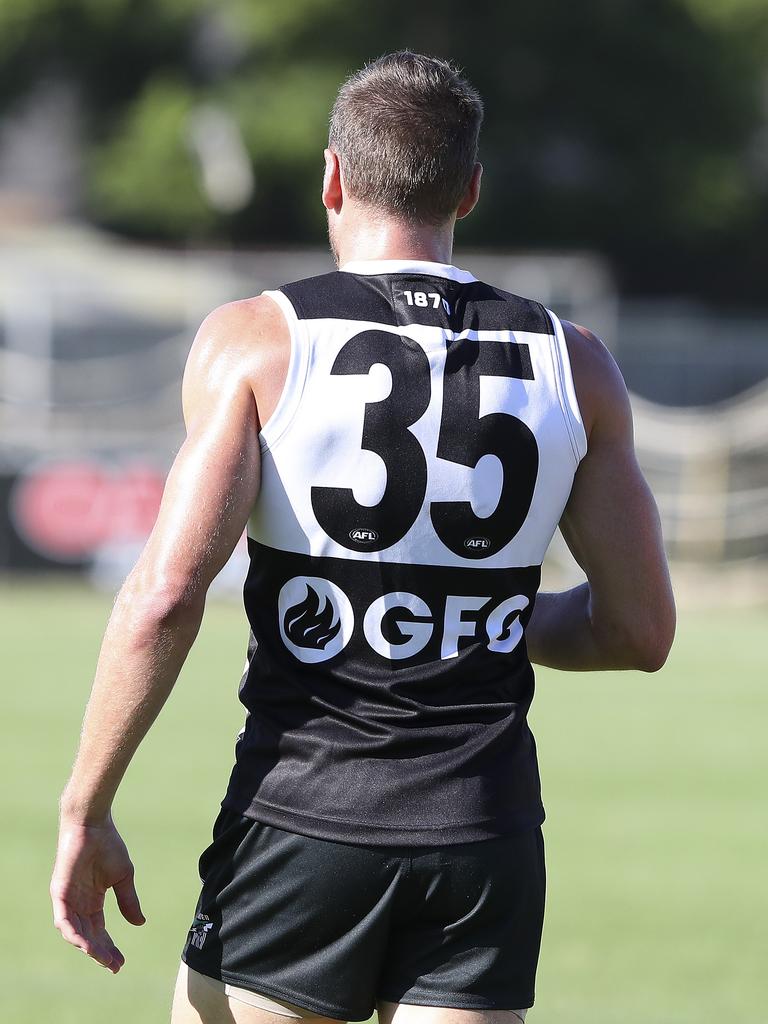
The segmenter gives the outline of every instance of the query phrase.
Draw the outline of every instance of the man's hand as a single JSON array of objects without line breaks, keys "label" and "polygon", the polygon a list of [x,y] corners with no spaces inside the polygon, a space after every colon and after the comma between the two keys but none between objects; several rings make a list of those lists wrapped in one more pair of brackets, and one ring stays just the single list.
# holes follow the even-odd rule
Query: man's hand
[{"label": "man's hand", "polygon": [[104,824],[87,825],[62,821],[56,859],[50,888],[55,926],[66,940],[116,974],[124,964],[125,958],[115,945],[105,927],[104,904],[106,891],[113,888],[121,914],[131,924],[140,925],[145,922],[134,884],[134,871],[125,844],[109,818]]}]

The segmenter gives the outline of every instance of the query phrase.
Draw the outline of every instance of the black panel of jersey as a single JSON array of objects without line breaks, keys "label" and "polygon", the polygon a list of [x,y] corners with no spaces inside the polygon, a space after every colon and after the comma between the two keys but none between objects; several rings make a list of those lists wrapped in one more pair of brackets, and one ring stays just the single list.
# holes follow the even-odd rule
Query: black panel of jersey
[{"label": "black panel of jersey", "polygon": [[[300,319],[328,318],[376,322],[396,326],[415,324],[437,325],[458,332],[469,329],[506,330],[552,334],[552,323],[541,303],[515,295],[479,281],[460,283],[430,275],[394,274],[367,276],[335,272],[284,286],[281,290],[290,300]],[[412,296],[419,293],[426,295],[426,303],[420,306]],[[434,288],[441,301],[433,302],[427,287]],[[404,295],[411,292],[411,301]]]},{"label": "black panel of jersey", "polygon": [[343,271],[289,285],[274,295],[291,326],[293,350],[286,388],[275,415],[262,433],[262,489],[249,525],[250,569],[243,594],[252,637],[239,695],[248,712],[224,806],[282,829],[338,841],[384,845],[424,845],[471,842],[534,827],[544,818],[534,740],[525,720],[535,687],[524,636],[540,581],[540,563],[564,507],[577,463],[578,431],[564,406],[568,368],[563,366],[556,319],[538,303],[502,292],[452,267],[410,264],[387,273]]},{"label": "black panel of jersey", "polygon": [[[370,843],[426,845],[488,838],[539,824],[543,818],[534,742],[525,720],[535,684],[523,639],[509,652],[489,652],[485,626],[491,618],[491,633],[504,647],[528,621],[539,579],[539,569],[502,570],[462,569],[462,594],[456,595],[456,569],[309,557],[266,548],[250,541],[251,567],[244,593],[252,624],[253,669],[244,678],[240,696],[249,713],[237,750],[237,762],[225,805],[275,826],[315,836]],[[403,604],[376,612],[376,626],[366,614],[383,595],[415,592],[423,603],[418,615]],[[330,659],[298,666],[291,649],[315,644],[320,652],[341,644],[345,645]],[[395,644],[419,649],[410,657],[395,660],[382,656],[371,646],[385,635]],[[308,580],[307,597],[284,609],[279,594],[294,579]],[[528,599],[525,612],[518,612],[523,601],[508,601],[519,594]],[[459,651],[448,657],[446,634]],[[283,620],[278,629],[274,611],[279,608]],[[342,633],[350,617],[348,640]]]}]

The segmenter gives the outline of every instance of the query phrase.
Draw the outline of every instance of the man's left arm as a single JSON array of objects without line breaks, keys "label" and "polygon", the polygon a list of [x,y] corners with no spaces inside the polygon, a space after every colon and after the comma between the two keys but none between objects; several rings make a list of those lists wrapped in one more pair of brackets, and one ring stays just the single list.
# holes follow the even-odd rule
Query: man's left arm
[{"label": "man's left arm", "polygon": [[168,476],[157,521],[143,553],[118,594],[104,637],[73,771],[62,796],[59,842],[51,889],[55,925],[66,939],[116,974],[125,960],[104,926],[104,896],[113,887],[121,913],[132,924],[144,923],[134,885],[132,863],[110,816],[113,799],[130,760],[167,699],[200,627],[208,587],[230,556],[243,532],[258,492],[260,465],[257,407],[249,378],[248,352],[234,339],[243,319],[242,303],[217,309],[204,322],[192,348],[184,375],[183,401],[187,435]]}]

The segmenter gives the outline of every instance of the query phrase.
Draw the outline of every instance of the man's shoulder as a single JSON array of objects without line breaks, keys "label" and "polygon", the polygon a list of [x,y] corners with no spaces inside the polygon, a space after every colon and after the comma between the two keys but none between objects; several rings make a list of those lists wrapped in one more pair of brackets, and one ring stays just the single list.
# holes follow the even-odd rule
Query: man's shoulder
[{"label": "man's shoulder", "polygon": [[583,376],[596,379],[600,385],[620,380],[623,386],[623,379],[613,356],[602,340],[587,327],[563,319],[562,324],[570,361],[574,372],[578,372]]},{"label": "man's shoulder", "polygon": [[236,376],[247,377],[260,368],[276,349],[280,350],[289,337],[288,327],[283,313],[278,304],[265,294],[226,303],[213,309],[205,318],[197,332],[187,360],[187,373],[205,374],[214,373],[220,378]]},{"label": "man's shoulder", "polygon": [[283,321],[284,317],[277,303],[266,294],[262,294],[225,303],[213,309],[204,319],[198,332],[198,338],[204,339],[208,344],[225,343],[236,345],[240,341],[248,344]]},{"label": "man's shoulder", "polygon": [[596,334],[586,327],[562,320],[564,334],[575,388],[587,434],[598,418],[607,422],[619,417],[623,422],[629,411],[629,400],[626,385],[618,365],[607,347]]}]

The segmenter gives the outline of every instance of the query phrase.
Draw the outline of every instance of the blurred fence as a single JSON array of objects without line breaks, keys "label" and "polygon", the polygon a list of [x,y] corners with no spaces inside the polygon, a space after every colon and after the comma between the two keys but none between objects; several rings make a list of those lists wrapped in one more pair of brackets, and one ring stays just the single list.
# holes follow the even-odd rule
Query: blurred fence
[{"label": "blurred fence", "polygon": [[675,557],[698,562],[735,561],[768,557],[768,382],[733,400],[708,408],[683,409],[662,407],[635,397],[634,402],[638,451],[644,468],[655,489],[665,527],[666,540]]},{"label": "blurred fence", "polygon": [[[39,233],[0,231],[0,569],[85,569],[112,587],[126,574],[154,520],[167,467],[182,438],[179,378],[192,336],[203,316],[217,304],[331,268],[325,252],[170,252],[121,243],[84,227],[46,228]],[[645,394],[633,396],[639,456],[661,507],[668,547],[679,572],[712,569],[736,571],[742,595],[768,596],[768,357],[765,344],[731,346],[726,342],[708,349],[706,373],[691,340],[702,332],[693,315],[678,311],[665,343],[663,363],[656,369],[647,337],[659,340],[657,307],[649,306],[645,336],[637,310],[624,321],[610,277],[602,263],[589,255],[497,255],[463,252],[455,258],[479,276],[518,293],[534,295],[564,316],[587,324],[616,345],[619,359]],[[561,583],[574,578],[574,566],[559,538],[550,556],[549,575]],[[704,406],[689,404],[696,393],[723,395],[729,380],[753,386],[726,400]],[[245,555],[241,548],[218,585],[240,589]],[[669,368],[676,360],[680,406],[653,401],[654,386],[666,401],[674,397]],[[755,337],[768,337],[768,323],[753,320]],[[686,371],[686,358],[697,368],[697,385]]]}]

